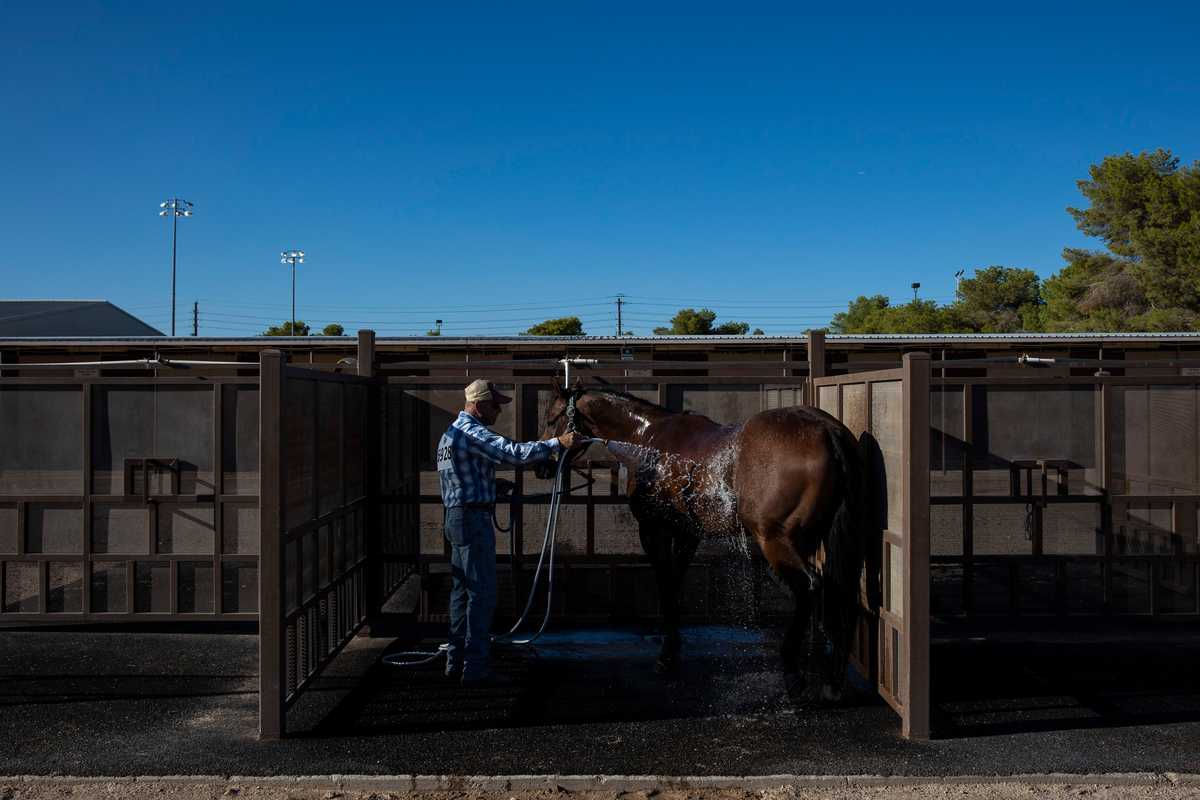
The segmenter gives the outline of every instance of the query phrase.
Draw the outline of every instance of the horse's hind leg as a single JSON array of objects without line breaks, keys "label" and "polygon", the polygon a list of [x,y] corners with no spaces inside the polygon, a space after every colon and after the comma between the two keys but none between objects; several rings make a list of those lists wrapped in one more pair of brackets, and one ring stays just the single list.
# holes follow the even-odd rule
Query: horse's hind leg
[{"label": "horse's hind leg", "polygon": [[777,574],[789,589],[794,601],[794,612],[785,632],[780,651],[783,667],[785,687],[790,698],[796,702],[805,702],[814,687],[809,686],[812,673],[808,643],[811,634],[812,622],[815,609],[813,601],[814,592],[810,577],[804,572],[787,565],[779,565],[776,569]]},{"label": "horse's hind leg", "polygon": [[791,700],[799,704],[809,705],[818,701],[822,693],[820,665],[812,660],[823,655],[819,639],[815,634],[814,627],[819,610],[818,595],[820,588],[819,578],[810,565],[806,564],[787,539],[775,539],[760,543],[763,553],[776,574],[789,588],[795,604],[793,616],[786,630],[781,647],[785,686]]},{"label": "horse's hind leg", "polygon": [[844,585],[836,580],[828,587],[825,612],[825,625],[832,649],[832,653],[827,664],[828,671],[826,676],[827,688],[824,699],[833,703],[841,700],[849,663],[849,657],[857,630],[859,618],[859,593],[857,585]]}]

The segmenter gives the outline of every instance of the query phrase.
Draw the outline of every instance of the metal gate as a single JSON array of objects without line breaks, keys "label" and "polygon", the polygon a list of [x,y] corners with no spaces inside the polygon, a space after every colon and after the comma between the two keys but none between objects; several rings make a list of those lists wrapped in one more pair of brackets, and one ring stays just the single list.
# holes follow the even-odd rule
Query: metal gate
[{"label": "metal gate", "polygon": [[[926,353],[905,354],[902,369],[817,378],[812,379],[812,395],[816,405],[842,422],[858,436],[875,475],[883,537],[877,559],[868,558],[864,604],[866,613],[853,655],[864,673],[874,677],[880,695],[901,715],[903,736],[925,740],[930,734],[929,658],[929,401],[930,361]],[[871,586],[875,573],[879,576],[879,588]]]},{"label": "metal gate", "polygon": [[268,350],[261,354],[261,421],[262,527],[260,643],[260,735],[268,739],[286,734],[286,711],[361,627],[380,598],[372,568],[377,539],[371,521],[373,476],[370,471],[371,442],[377,441],[376,418],[370,415],[372,379],[284,365],[280,351]]}]

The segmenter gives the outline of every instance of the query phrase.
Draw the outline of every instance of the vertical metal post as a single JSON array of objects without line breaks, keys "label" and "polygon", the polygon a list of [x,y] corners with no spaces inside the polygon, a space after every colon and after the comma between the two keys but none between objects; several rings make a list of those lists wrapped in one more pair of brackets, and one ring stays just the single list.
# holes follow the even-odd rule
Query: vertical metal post
[{"label": "vertical metal post", "polygon": [[286,658],[283,639],[284,631],[282,586],[284,580],[282,513],[284,498],[282,421],[284,384],[282,356],[280,350],[264,350],[260,354],[260,556],[259,609],[260,739],[277,739],[285,734],[284,702]]},{"label": "vertical metal post", "polygon": [[211,455],[213,468],[213,500],[215,537],[213,557],[213,613],[219,615],[224,613],[223,580],[224,526],[224,440],[223,420],[224,404],[224,383],[213,383],[213,418],[214,422],[211,441]]},{"label": "vertical metal post", "polygon": [[291,336],[297,336],[296,327],[295,298],[296,270],[296,262],[293,257],[291,261],[292,283],[291,320]]},{"label": "vertical metal post", "polygon": [[[514,476],[514,485],[510,507],[510,551],[509,555],[514,614],[519,616],[523,592],[523,546],[524,504],[521,500],[525,491],[525,467],[516,466]],[[530,434],[525,423],[525,393],[527,384],[515,381],[513,397],[514,433],[516,438],[521,441],[527,440]],[[536,414],[536,391],[533,404]]]},{"label": "vertical metal post", "polygon": [[964,614],[969,618],[973,618],[974,610],[974,484],[973,476],[974,466],[974,436],[973,423],[974,393],[972,384],[963,382],[963,450],[962,454],[963,536],[962,544],[964,564],[962,589]]},{"label": "vertical metal post", "polygon": [[93,431],[92,404],[93,385],[85,382],[81,388],[83,412],[82,416],[83,450],[82,454],[83,480],[83,548],[84,558],[82,576],[82,615],[89,616],[92,612],[91,588],[93,567],[93,546],[94,512],[92,474],[92,445]]},{"label": "vertical metal post", "polygon": [[903,709],[902,735],[914,739],[928,739],[930,734],[930,564],[929,439],[930,359],[928,353],[910,353],[903,356],[904,462],[902,491],[903,535],[904,642],[901,666],[907,677],[900,686]]},{"label": "vertical metal post", "polygon": [[178,200],[172,201],[171,211],[173,223],[172,244],[172,277],[171,314],[171,335],[173,338],[176,334],[176,268],[177,236],[177,224],[179,213],[178,204]]},{"label": "vertical metal post", "polygon": [[357,375],[364,377],[374,377],[375,371],[374,367],[375,357],[375,331],[367,329],[358,330],[357,351]]},{"label": "vertical metal post", "polygon": [[[371,382],[362,387],[365,394],[362,411],[366,418],[350,421],[360,429],[364,451],[359,456],[364,462],[362,466],[366,504],[363,512],[364,542],[366,551],[367,629],[371,627],[371,618],[379,613],[386,599],[384,592],[390,588],[386,579],[384,557],[393,554],[385,554],[383,544],[385,527],[381,522],[383,516],[379,503],[385,473],[380,443],[385,441],[385,430],[382,425],[382,409],[385,404],[386,382]],[[357,375],[366,378],[375,378],[375,331],[367,329],[358,330],[357,355]],[[343,481],[345,474],[345,465],[343,461]]]},{"label": "vertical metal post", "polygon": [[1101,524],[1103,569],[1102,578],[1103,610],[1106,615],[1112,613],[1113,593],[1112,589],[1113,577],[1112,572],[1114,548],[1113,495],[1118,488],[1115,482],[1112,455],[1112,424],[1115,419],[1113,389],[1112,384],[1100,377],[1100,406],[1098,415],[1100,428],[1100,475],[1103,500],[1101,507]]},{"label": "vertical metal post", "polygon": [[807,334],[808,381],[806,385],[808,393],[807,403],[815,408],[818,404],[816,390],[812,383],[814,379],[825,377],[826,373],[825,340],[825,335],[823,331],[810,330]]}]

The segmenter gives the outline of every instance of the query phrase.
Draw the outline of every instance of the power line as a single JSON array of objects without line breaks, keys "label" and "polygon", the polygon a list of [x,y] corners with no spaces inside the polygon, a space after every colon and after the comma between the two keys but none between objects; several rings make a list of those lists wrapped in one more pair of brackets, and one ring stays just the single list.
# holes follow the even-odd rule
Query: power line
[{"label": "power line", "polygon": [[[441,313],[448,311],[477,311],[481,312],[496,311],[543,310],[568,309],[587,307],[611,307],[611,300],[588,298],[580,301],[566,300],[552,305],[519,303],[511,304],[489,304],[452,306],[448,305],[418,306],[408,306],[401,308],[394,306],[330,305],[307,305],[308,308],[332,311],[342,310],[355,311],[365,311],[388,314],[394,313],[417,314]],[[269,310],[288,309],[286,305],[280,305],[265,303],[244,303],[240,301],[209,298],[201,298],[201,302],[213,304],[219,306]]]}]

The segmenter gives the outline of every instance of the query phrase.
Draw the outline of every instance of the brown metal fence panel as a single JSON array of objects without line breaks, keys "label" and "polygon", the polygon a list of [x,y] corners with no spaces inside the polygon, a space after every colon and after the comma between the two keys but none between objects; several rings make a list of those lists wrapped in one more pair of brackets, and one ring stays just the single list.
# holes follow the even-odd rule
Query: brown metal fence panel
[{"label": "brown metal fence panel", "polygon": [[375,387],[370,379],[283,365],[279,351],[265,351],[261,357],[262,399],[262,567],[260,639],[260,732],[267,739],[286,733],[286,711],[365,622],[375,602],[369,573],[376,535],[368,535],[370,504],[367,475],[372,420],[365,411]]},{"label": "brown metal fence panel", "polygon": [[883,535],[878,558],[868,557],[863,599],[866,613],[852,654],[861,671],[875,679],[879,694],[901,715],[903,735],[913,738],[929,737],[929,460],[929,358],[923,354],[907,354],[900,369],[818,378],[812,380],[812,396],[817,406],[843,422],[857,437],[874,476],[875,500]]},{"label": "brown metal fence panel", "polygon": [[0,378],[0,540],[0,624],[62,624],[159,620],[256,619],[258,584],[257,378],[248,377],[185,376],[102,377],[93,373],[72,377]]},{"label": "brown metal fence panel", "polygon": [[1040,376],[1035,373],[1016,378],[1006,375],[935,379],[931,397],[932,497],[932,610],[937,620],[981,626],[1017,618],[1040,618],[1044,622],[1144,617],[1196,618],[1200,613],[1200,542],[1196,515],[1200,502],[1200,379],[1188,376],[1142,379],[1126,376]]}]

